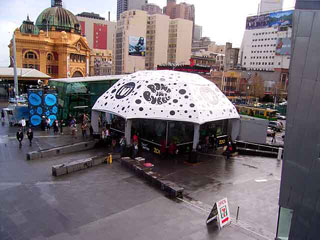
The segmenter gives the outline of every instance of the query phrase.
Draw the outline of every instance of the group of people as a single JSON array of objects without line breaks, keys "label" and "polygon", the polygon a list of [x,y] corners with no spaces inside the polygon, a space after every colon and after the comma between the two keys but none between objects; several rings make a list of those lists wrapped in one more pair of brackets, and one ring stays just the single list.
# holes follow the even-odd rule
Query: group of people
[{"label": "group of people", "polygon": [[[19,143],[19,148],[23,147],[22,146],[22,142],[24,138],[25,132],[24,133],[23,128],[20,128],[16,134],[16,137]],[[33,132],[31,128],[30,127],[27,131],[27,134],[26,134],[29,141],[29,146],[32,146],[33,134]]]}]

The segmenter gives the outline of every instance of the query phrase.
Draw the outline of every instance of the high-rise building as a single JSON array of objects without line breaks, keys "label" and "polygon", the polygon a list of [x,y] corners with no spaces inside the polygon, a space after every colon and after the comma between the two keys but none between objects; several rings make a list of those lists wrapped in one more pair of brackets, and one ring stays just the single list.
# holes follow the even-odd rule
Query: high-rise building
[{"label": "high-rise building", "polygon": [[268,71],[283,71],[287,73],[289,68],[291,51],[292,20],[293,11],[282,11],[278,12],[274,12],[255,16],[251,16],[247,18],[246,28],[243,39],[240,52],[240,60],[242,67],[247,70]]},{"label": "high-rise building", "polygon": [[147,46],[146,51],[146,69],[151,70],[156,69],[158,65],[165,64],[167,63],[167,57],[168,59],[167,51],[168,47],[169,31],[169,24],[170,20],[169,16],[165,15],[156,14],[148,16],[147,27],[147,43],[146,41]]},{"label": "high-rise building", "polygon": [[113,74],[121,74],[132,73],[136,71],[145,69],[146,47],[146,43],[147,21],[148,17],[147,12],[140,10],[130,10],[122,13],[120,19],[117,23],[117,27],[115,36],[114,40],[113,63]]},{"label": "high-rise building", "polygon": [[154,69],[159,65],[168,63],[185,64],[189,64],[191,53],[192,27],[192,22],[184,19],[171,19],[167,16],[158,14],[152,15],[147,15],[147,12],[140,10],[132,10],[122,13],[121,16],[120,21],[117,22],[117,28],[114,40],[113,71],[114,74],[119,74],[132,73],[139,70],[150,69]]},{"label": "high-rise building", "polygon": [[283,7],[283,0],[261,0],[260,4],[259,5],[258,14],[262,14],[264,13],[277,11],[281,11]]},{"label": "high-rise building", "polygon": [[202,26],[196,25],[194,27],[194,33],[193,40],[195,41],[199,41],[202,37]]},{"label": "high-rise building", "polygon": [[117,0],[117,20],[121,19],[120,18],[121,13],[122,13],[129,10],[141,10],[143,5],[147,4],[148,2],[148,0]]},{"label": "high-rise building", "polygon": [[91,49],[108,50],[113,50],[113,35],[115,34],[116,26],[116,22],[106,21],[105,18],[99,16],[99,14],[83,12],[83,13],[77,15],[77,18],[81,25],[81,35],[85,36]]},{"label": "high-rise building", "polygon": [[142,10],[146,11],[149,15],[160,14],[162,14],[162,10],[158,5],[150,3],[148,3],[142,6]]},{"label": "high-rise building", "polygon": [[232,43],[226,42],[225,52],[224,70],[227,71],[228,71],[236,68],[238,64],[238,60],[239,54],[240,49],[238,48],[234,48],[232,47]]},{"label": "high-rise building", "polygon": [[180,18],[192,21],[193,23],[193,27],[194,29],[195,21],[195,9],[194,5],[186,4],[188,3],[182,3],[178,4],[177,5],[176,0],[167,0],[167,6],[163,8],[163,13],[167,15],[172,19]]},{"label": "high-rise building", "polygon": [[178,18],[176,19],[171,19],[170,21],[169,30],[169,34],[168,57],[168,63],[183,64],[188,64],[191,56],[192,36],[193,22],[185,19]]},{"label": "high-rise building", "polygon": [[287,239],[293,240],[308,239],[319,239],[320,231],[319,225],[320,221],[320,166],[319,162],[320,140],[320,131],[318,125],[320,119],[320,115],[317,107],[320,100],[320,84],[319,80],[320,56],[319,39],[320,9],[320,0],[307,1],[297,0],[295,11],[293,15],[293,26],[294,32],[292,41],[293,49],[290,71],[289,95],[285,138],[284,155],[282,166],[282,171],[279,204],[280,206],[276,240]]},{"label": "high-rise building", "polygon": [[225,45],[217,45],[216,42],[212,41],[211,40],[209,37],[203,37],[199,40],[194,40],[192,43],[192,53],[196,53],[200,51],[208,51],[223,54],[225,53]]}]

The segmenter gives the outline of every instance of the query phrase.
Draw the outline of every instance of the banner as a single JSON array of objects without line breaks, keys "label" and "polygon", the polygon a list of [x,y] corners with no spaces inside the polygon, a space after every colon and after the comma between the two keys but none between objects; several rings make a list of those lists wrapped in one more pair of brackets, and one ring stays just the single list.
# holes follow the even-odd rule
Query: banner
[{"label": "banner", "polygon": [[291,38],[279,38],[277,42],[276,49],[276,55],[279,56],[290,56],[291,54]]},{"label": "banner", "polygon": [[144,37],[141,37],[129,36],[129,55],[134,56],[145,56],[146,46],[146,42]]},{"label": "banner", "polygon": [[227,198],[225,198],[215,203],[207,219],[206,223],[208,224],[212,222],[218,224],[218,225],[220,229],[231,222],[230,214],[228,204]]},{"label": "banner", "polygon": [[289,10],[291,11],[286,11],[276,12],[265,14],[254,16],[248,17],[247,19],[246,26],[246,30],[260,29],[267,28],[276,28],[288,26],[292,26],[293,12],[293,10]]}]

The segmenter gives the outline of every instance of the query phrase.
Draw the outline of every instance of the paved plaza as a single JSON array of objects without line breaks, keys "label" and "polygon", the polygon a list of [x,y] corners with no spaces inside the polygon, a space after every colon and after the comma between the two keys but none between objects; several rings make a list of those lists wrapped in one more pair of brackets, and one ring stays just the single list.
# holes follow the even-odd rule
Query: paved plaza
[{"label": "paved plaza", "polygon": [[[37,240],[48,239],[52,240],[107,239],[132,239],[136,240],[151,239],[184,239],[188,240],[221,239],[274,239],[276,228],[278,209],[278,197],[280,181],[281,163],[275,159],[255,157],[238,156],[228,161],[218,155],[202,155],[198,164],[188,164],[183,159],[158,161],[155,157],[145,155],[155,163],[155,170],[185,188],[186,197],[182,200],[173,200],[166,197],[164,193],[154,188],[115,162],[111,165],[102,165],[58,178],[50,176],[52,165],[108,153],[108,149],[96,149],[52,158],[26,161],[26,153],[30,151],[63,145],[72,142],[80,141],[82,138],[72,139],[70,135],[54,136],[36,130],[34,146],[30,148],[26,140],[20,150],[14,136],[16,129],[1,125],[0,130],[0,240]],[[228,197],[233,223],[220,231],[214,227],[207,227],[205,222],[213,202]],[[239,221],[235,219],[238,206],[240,207]]]}]

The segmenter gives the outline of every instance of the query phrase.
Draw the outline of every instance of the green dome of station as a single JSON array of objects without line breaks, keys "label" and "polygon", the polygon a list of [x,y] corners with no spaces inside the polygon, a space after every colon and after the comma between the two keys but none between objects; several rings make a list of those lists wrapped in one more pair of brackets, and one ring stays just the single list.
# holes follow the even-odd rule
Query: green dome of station
[{"label": "green dome of station", "polygon": [[70,32],[74,29],[74,33],[81,34],[81,28],[79,22],[75,16],[74,15],[74,14],[67,10],[62,7],[62,0],[55,0],[54,3],[51,8],[48,8],[43,11],[38,17],[36,21],[36,26],[41,30],[45,31],[49,30],[50,31],[52,27],[54,27],[56,31],[63,31]]}]

